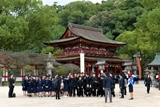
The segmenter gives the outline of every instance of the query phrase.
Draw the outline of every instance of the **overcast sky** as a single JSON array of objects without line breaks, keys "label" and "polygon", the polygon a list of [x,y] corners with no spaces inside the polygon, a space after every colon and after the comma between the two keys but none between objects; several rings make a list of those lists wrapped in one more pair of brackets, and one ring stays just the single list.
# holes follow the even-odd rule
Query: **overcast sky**
[{"label": "overcast sky", "polygon": [[[81,1],[79,0],[42,0],[44,5],[49,4],[47,5],[51,5],[55,2],[58,2],[59,5],[65,5],[71,2],[76,1]],[[101,3],[101,0],[88,0],[89,1],[93,2],[94,3],[98,3],[96,2]],[[86,0],[86,1],[87,1],[87,0]]]}]

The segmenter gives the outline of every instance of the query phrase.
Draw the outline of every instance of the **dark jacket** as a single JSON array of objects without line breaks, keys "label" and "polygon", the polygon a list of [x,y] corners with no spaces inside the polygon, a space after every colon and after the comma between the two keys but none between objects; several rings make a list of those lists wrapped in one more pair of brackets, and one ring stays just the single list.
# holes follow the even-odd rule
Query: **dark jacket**
[{"label": "dark jacket", "polygon": [[146,77],[148,78],[145,78],[145,83],[146,85],[150,85],[152,82],[150,77]]},{"label": "dark jacket", "polygon": [[120,87],[124,88],[125,86],[125,81],[123,77],[119,79],[119,87]]},{"label": "dark jacket", "polygon": [[106,76],[104,79],[103,86],[103,88],[111,88],[112,84],[112,79],[110,77]]},{"label": "dark jacket", "polygon": [[115,79],[112,75],[112,77],[110,77],[112,81],[112,86],[110,87],[114,89],[115,87]]},{"label": "dark jacket", "polygon": [[74,82],[73,78],[69,78],[69,87],[73,87],[72,88],[74,87]]},{"label": "dark jacket", "polygon": [[91,81],[90,82],[92,90],[93,89],[95,88],[96,81],[98,81],[96,77],[91,77]]},{"label": "dark jacket", "polygon": [[78,86],[76,87],[83,88],[84,84],[83,80],[78,80]]},{"label": "dark jacket", "polygon": [[85,89],[85,93],[88,93],[86,92],[91,93],[91,88],[90,87],[86,87]]},{"label": "dark jacket", "polygon": [[77,87],[78,82],[78,78],[76,77],[74,77],[73,80],[73,86],[76,87]]},{"label": "dark jacket", "polygon": [[61,80],[60,76],[57,76],[55,81],[58,82],[55,84],[57,84],[55,88],[60,89],[61,84]]},{"label": "dark jacket", "polygon": [[13,78],[9,78],[9,87],[14,87],[14,85],[12,85],[16,82],[15,81]]}]

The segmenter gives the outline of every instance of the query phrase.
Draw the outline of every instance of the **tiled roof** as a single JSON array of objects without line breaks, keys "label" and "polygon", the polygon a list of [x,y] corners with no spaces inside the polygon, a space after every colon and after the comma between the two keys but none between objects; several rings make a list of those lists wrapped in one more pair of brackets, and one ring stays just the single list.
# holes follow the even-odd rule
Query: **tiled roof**
[{"label": "tiled roof", "polygon": [[153,61],[149,64],[147,65],[152,66],[160,66],[160,52],[159,52],[157,53],[156,54],[156,55]]},{"label": "tiled roof", "polygon": [[[58,43],[70,41],[80,38],[80,37],[86,39],[90,41],[102,43],[116,45],[121,45],[119,46],[125,45],[125,43],[116,41],[114,40],[112,40],[106,37],[103,33],[101,29],[91,27],[87,26],[78,25],[78,24],[69,23],[67,27],[67,29],[69,29],[75,36],[76,37],[67,38],[63,38],[64,35],[61,36],[59,40],[54,40],[50,42],[51,44],[54,43],[52,44]],[[45,44],[47,44],[46,42]]]}]

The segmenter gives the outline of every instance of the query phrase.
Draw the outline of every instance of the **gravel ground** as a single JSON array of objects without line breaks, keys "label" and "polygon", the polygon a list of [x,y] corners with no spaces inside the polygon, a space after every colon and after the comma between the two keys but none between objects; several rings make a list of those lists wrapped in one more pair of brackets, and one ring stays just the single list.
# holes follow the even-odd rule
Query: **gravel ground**
[{"label": "gravel ground", "polygon": [[105,106],[120,107],[160,107],[160,92],[157,88],[151,87],[151,89],[150,94],[147,94],[146,89],[146,88],[143,83],[144,82],[140,82],[140,84],[135,84],[134,87],[134,100],[128,100],[129,98],[129,94],[128,92],[124,99],[120,99],[119,96],[119,89],[117,84],[115,89],[116,95],[115,99],[114,97],[112,103],[104,103],[104,97],[64,97],[62,96],[60,100],[55,100],[55,97],[41,97],[43,98],[35,97],[30,97],[24,96],[21,90],[22,89],[21,86],[15,86],[14,92],[15,92],[17,97],[15,98],[8,98],[8,92],[9,88],[7,87],[0,87],[0,107],[41,107],[83,107],[101,107]]}]

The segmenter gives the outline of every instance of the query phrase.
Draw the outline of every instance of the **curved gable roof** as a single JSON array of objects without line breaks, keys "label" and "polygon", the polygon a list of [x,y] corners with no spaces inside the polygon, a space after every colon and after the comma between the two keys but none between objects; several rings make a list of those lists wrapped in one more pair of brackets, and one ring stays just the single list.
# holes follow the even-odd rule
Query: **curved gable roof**
[{"label": "curved gable roof", "polygon": [[156,55],[153,61],[149,64],[147,65],[152,66],[160,66],[160,52],[159,52],[157,53],[156,54]]},{"label": "curved gable roof", "polygon": [[101,29],[91,27],[74,24],[70,23],[69,22],[68,26],[67,26],[72,33],[76,35],[75,36],[84,38],[88,40],[99,42],[107,43],[110,44],[114,44],[125,45],[125,43],[112,40],[108,38],[103,34]]},{"label": "curved gable roof", "polygon": [[[77,24],[69,23],[67,27],[65,32],[64,33],[59,39],[60,40],[54,40],[49,42],[52,44],[64,42],[71,41],[79,38],[83,38],[90,41],[102,43],[109,44],[117,45],[122,46],[126,44],[124,42],[120,42],[113,40],[112,40],[108,38],[103,34],[101,29],[92,27],[79,25]],[[68,30],[74,34],[74,36],[72,37],[65,37]],[[45,44],[47,44],[46,42]]]}]

